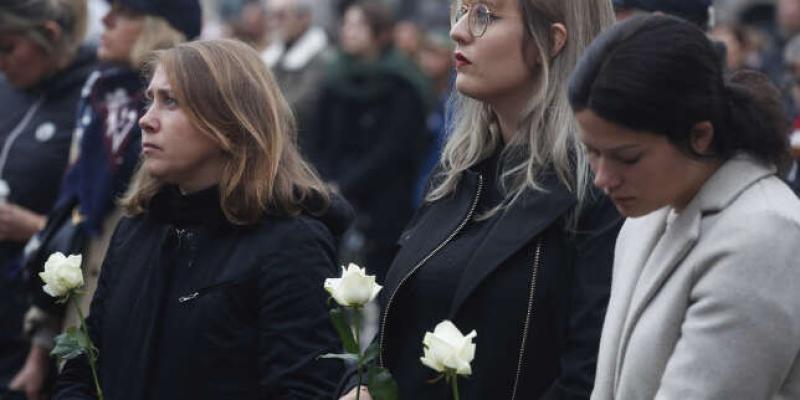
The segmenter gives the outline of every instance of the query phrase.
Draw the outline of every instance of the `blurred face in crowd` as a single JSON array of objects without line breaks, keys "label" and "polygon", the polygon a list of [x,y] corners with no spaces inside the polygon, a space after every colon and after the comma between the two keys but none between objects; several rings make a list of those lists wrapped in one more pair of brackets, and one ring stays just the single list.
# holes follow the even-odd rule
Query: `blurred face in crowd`
[{"label": "blurred face in crowd", "polygon": [[778,25],[785,38],[790,38],[796,34],[800,33],[800,0],[778,0],[776,16],[777,18]]},{"label": "blurred face in crowd", "polygon": [[347,9],[343,18],[340,35],[340,45],[343,52],[352,56],[359,58],[366,58],[375,57],[380,52],[378,41],[371,29],[364,13],[359,7],[351,7]]},{"label": "blurred face in crowd", "polygon": [[485,4],[472,1],[464,1],[459,10],[455,11],[454,20],[450,35],[456,46],[454,54],[457,75],[455,83],[458,91],[467,96],[495,105],[499,102],[526,102],[534,89],[536,78],[536,58],[532,43],[526,36],[518,3],[514,0],[497,0]]},{"label": "blurred face in crowd", "polygon": [[247,42],[260,42],[267,36],[268,22],[267,13],[262,5],[257,2],[252,2],[244,5],[238,19],[234,24],[233,28],[237,37]]},{"label": "blurred face in crowd", "polygon": [[44,49],[25,35],[18,33],[0,33],[0,71],[11,86],[20,89],[28,88],[35,85],[52,73],[55,69],[54,62]]},{"label": "blurred face in crowd", "polygon": [[297,0],[272,0],[269,5],[269,14],[274,28],[285,41],[294,41],[304,34],[311,25],[311,16],[310,11],[300,9]]},{"label": "blurred face in crowd", "polygon": [[421,48],[419,52],[419,64],[425,75],[434,80],[447,79],[453,66],[453,56],[452,49],[448,46],[442,45],[432,42],[426,42]]},{"label": "blurred face in crowd", "polygon": [[155,71],[146,92],[147,96],[151,103],[139,122],[142,129],[142,145],[143,167],[152,176],[166,183],[175,184],[187,193],[203,189],[218,183],[222,171],[223,159],[222,151],[209,136],[202,133],[190,120],[177,99],[164,70],[160,65]]},{"label": "blurred face in crowd", "polygon": [[[589,109],[575,113],[581,129],[580,137],[585,146],[591,167],[595,175],[594,185],[606,192],[620,213],[627,217],[639,217],[669,205],[678,211],[682,210],[696,194],[711,173],[716,168],[716,164],[706,161],[699,161],[688,156],[667,140],[666,136],[644,131],[636,131],[603,119]],[[709,123],[700,123],[696,138],[693,142],[696,151],[705,153],[710,146],[714,131],[708,132]]]},{"label": "blurred face in crowd", "polygon": [[114,4],[107,14],[103,17],[102,21],[105,29],[101,36],[100,43],[98,50],[98,57],[101,61],[128,64],[130,61],[131,52],[135,43],[143,29],[144,17],[138,13],[118,4]]},{"label": "blurred face in crowd", "polygon": [[420,47],[420,42],[419,31],[416,25],[410,21],[404,21],[397,23],[394,29],[394,43],[396,47],[406,55],[413,56],[417,53]]},{"label": "blurred face in crowd", "polygon": [[745,67],[747,53],[746,55],[747,50],[744,43],[741,42],[734,31],[730,26],[725,26],[721,25],[714,28],[709,36],[714,40],[723,43],[726,49],[727,65],[728,69],[734,71]]}]

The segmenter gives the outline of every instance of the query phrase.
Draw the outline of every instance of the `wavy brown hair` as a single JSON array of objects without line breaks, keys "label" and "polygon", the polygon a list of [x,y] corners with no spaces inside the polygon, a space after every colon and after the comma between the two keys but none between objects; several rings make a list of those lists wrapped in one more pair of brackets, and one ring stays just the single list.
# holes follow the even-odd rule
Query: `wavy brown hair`
[{"label": "wavy brown hair", "polygon": [[[293,114],[267,67],[252,48],[241,42],[225,39],[185,43],[170,49],[155,52],[145,71],[150,77],[157,66],[163,68],[182,110],[195,127],[210,138],[222,149],[225,159],[222,175],[219,185],[221,208],[230,222],[241,225],[254,224],[266,214],[295,215],[303,211],[315,213],[323,211],[330,202],[330,191],[313,169],[301,156],[296,147],[296,132]],[[160,189],[163,184],[140,167],[122,203],[128,213],[139,214],[146,210],[151,199]]]}]

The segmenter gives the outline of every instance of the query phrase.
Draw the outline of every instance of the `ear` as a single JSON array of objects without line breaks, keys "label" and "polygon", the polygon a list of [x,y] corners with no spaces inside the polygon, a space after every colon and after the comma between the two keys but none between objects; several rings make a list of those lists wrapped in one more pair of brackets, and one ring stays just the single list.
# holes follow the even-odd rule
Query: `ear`
[{"label": "ear", "polygon": [[691,129],[690,136],[691,145],[694,151],[699,154],[706,155],[710,153],[714,138],[714,128],[710,121],[702,121],[695,124]]},{"label": "ear", "polygon": [[48,41],[52,44],[57,44],[60,40],[63,34],[63,31],[60,25],[54,21],[47,20],[43,24],[44,31]]},{"label": "ear", "polygon": [[551,37],[553,41],[551,51],[550,57],[553,58],[557,56],[561,52],[565,46],[568,39],[568,34],[566,26],[562,23],[553,23],[551,26]]}]

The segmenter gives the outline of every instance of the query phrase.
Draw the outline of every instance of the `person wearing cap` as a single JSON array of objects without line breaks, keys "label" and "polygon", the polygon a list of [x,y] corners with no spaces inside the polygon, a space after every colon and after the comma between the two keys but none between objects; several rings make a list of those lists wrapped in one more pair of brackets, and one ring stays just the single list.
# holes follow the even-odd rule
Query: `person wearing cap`
[{"label": "person wearing cap", "polygon": [[613,0],[613,4],[618,21],[624,20],[637,15],[648,13],[656,12],[679,17],[691,22],[705,30],[709,27],[710,21],[710,13],[712,0]]},{"label": "person wearing cap", "polygon": [[59,182],[67,165],[68,154],[75,123],[75,111],[82,85],[95,63],[94,50],[81,45],[85,33],[87,10],[85,1],[51,0],[27,0],[23,1],[0,1],[0,102],[4,110],[0,114],[0,327],[0,397],[5,399],[18,394],[3,394],[9,386],[19,393],[26,390],[15,378],[24,364],[29,343],[21,334],[23,316],[26,309],[24,276],[18,260],[26,241],[43,226],[46,214],[56,200]]},{"label": "person wearing cap", "polygon": [[[34,238],[26,249],[26,265],[29,277],[31,305],[25,317],[25,329],[36,338],[32,351],[43,354],[48,353],[56,333],[63,327],[77,326],[77,319],[71,308],[69,312],[42,291],[38,275],[47,257],[54,251],[83,255],[83,269],[86,284],[79,305],[86,312],[97,284],[101,263],[114,227],[122,214],[114,202],[126,189],[139,159],[141,148],[141,132],[137,123],[145,106],[144,84],[139,70],[153,50],[167,48],[199,35],[202,23],[200,6],[197,0],[115,0],[102,20],[104,27],[97,52],[101,64],[89,77],[82,90],[68,169],[62,182],[56,205],[48,215],[47,225]],[[41,361],[27,367],[26,388],[39,376],[46,374],[47,362]]]}]

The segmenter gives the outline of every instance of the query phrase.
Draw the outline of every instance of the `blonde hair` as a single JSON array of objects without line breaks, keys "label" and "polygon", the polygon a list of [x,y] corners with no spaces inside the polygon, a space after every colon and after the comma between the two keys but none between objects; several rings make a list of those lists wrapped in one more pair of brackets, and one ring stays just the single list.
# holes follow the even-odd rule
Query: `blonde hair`
[{"label": "blonde hair", "polygon": [[[243,225],[257,222],[267,211],[287,215],[295,215],[304,210],[321,211],[330,203],[329,189],[300,155],[296,147],[296,134],[294,118],[270,71],[253,49],[241,42],[228,39],[218,39],[181,44],[171,49],[158,51],[148,65],[148,70],[152,72],[157,67],[163,68],[182,110],[196,127],[215,142],[222,150],[225,158],[221,180],[219,184],[222,209],[230,222]],[[122,203],[130,214],[143,213],[150,200],[164,184],[140,169]]]},{"label": "blonde hair", "polygon": [[[532,44],[540,60],[550,60],[541,63],[537,85],[523,114],[518,131],[503,151],[503,169],[500,176],[500,184],[509,201],[487,213],[486,217],[513,203],[528,189],[543,190],[539,184],[542,172],[554,172],[561,183],[577,196],[578,204],[572,217],[576,217],[584,203],[590,180],[589,167],[576,136],[577,125],[567,98],[568,78],[583,51],[601,31],[613,24],[615,16],[609,0],[518,0],[523,15],[526,42],[523,46]],[[450,98],[454,112],[454,122],[440,162],[441,172],[436,183],[425,199],[430,202],[444,198],[455,191],[465,170],[494,153],[502,142],[495,115],[487,104],[456,93]],[[551,57],[553,40],[551,36],[552,23],[563,23],[567,30],[567,42],[557,56]]]},{"label": "blonde hair", "polygon": [[153,51],[170,48],[186,41],[186,36],[174,28],[162,17],[151,15],[142,15],[143,20],[142,29],[132,47],[129,57],[131,66],[136,69],[140,69],[144,67]]},{"label": "blonde hair", "polygon": [[[72,60],[83,42],[87,28],[88,11],[86,0],[16,0],[13,5],[0,6],[0,31],[7,32],[20,32],[45,50],[47,54],[53,56],[60,63]],[[48,21],[52,21],[58,24],[61,29],[61,34],[57,41],[47,36],[47,32],[40,28]]]}]

